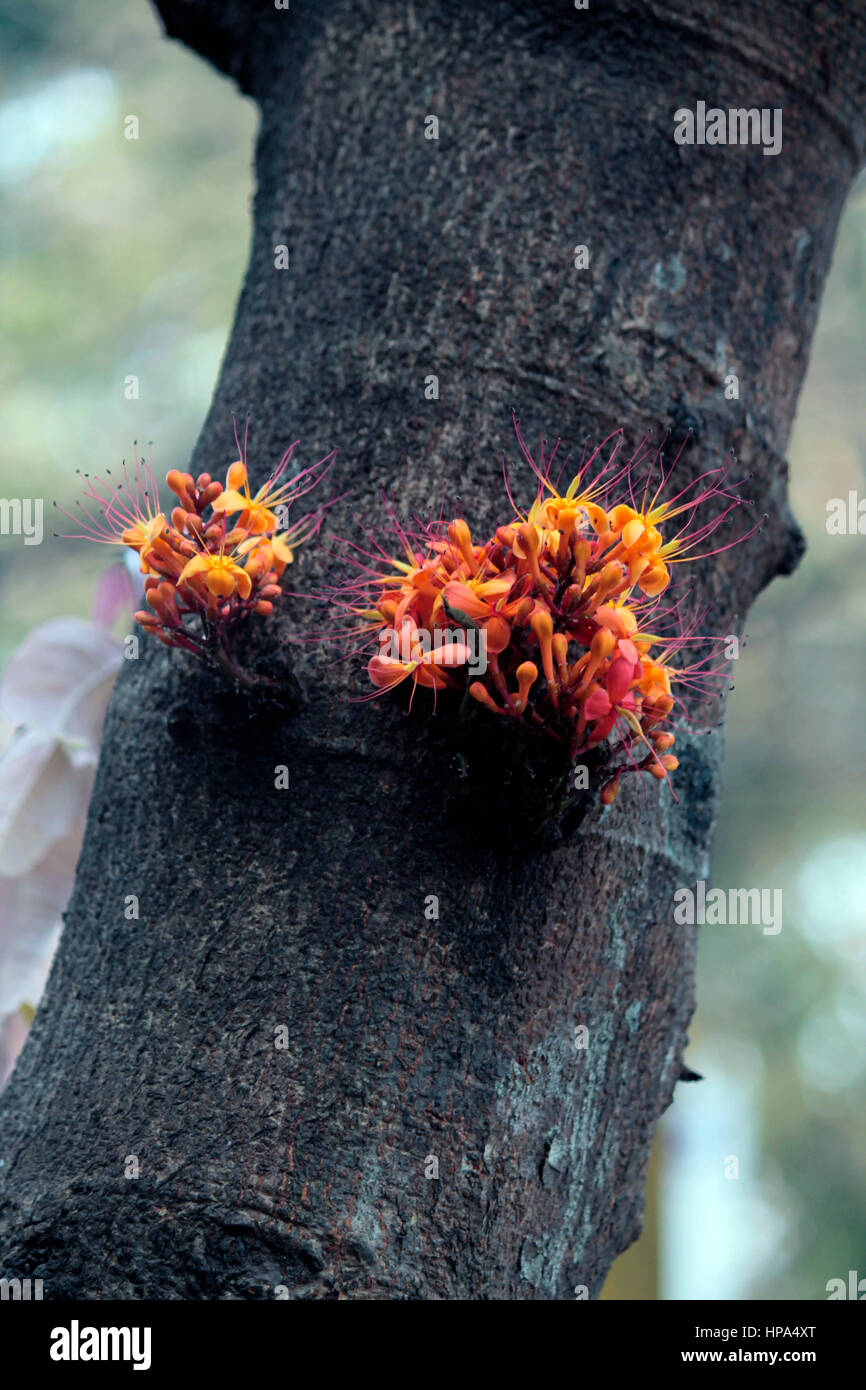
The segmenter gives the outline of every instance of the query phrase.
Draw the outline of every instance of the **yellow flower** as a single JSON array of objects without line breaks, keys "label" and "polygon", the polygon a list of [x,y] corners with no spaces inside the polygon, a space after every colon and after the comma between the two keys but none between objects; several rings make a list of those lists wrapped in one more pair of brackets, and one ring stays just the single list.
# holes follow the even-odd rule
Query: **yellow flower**
[{"label": "yellow flower", "polygon": [[228,598],[237,592],[242,600],[248,598],[252,588],[251,576],[234,560],[233,553],[223,554],[200,553],[189,561],[179,576],[178,585],[198,575],[203,575],[206,586],[211,594],[219,598]]},{"label": "yellow flower", "polygon": [[259,536],[275,530],[280,522],[275,508],[288,508],[320,481],[331,465],[332,456],[282,482],[294,448],[294,444],[284,455],[273,474],[255,494],[251,493],[246,464],[240,460],[233,462],[227,473],[226,488],[212,504],[214,515],[241,513],[237,524],[253,536]]},{"label": "yellow flower", "polygon": [[277,517],[271,507],[283,500],[283,488],[268,494],[268,482],[253,495],[250,490],[246,466],[238,460],[230,466],[227,476],[227,487],[213,503],[213,512],[217,514],[224,513],[228,515],[238,512],[243,513],[238,524],[254,535],[261,535],[274,529],[277,524]]},{"label": "yellow flower", "polygon": [[162,512],[150,517],[143,516],[122,532],[120,539],[124,545],[138,552],[140,559],[140,569],[142,573],[152,572],[145,558],[155,542],[166,531],[168,524]]}]

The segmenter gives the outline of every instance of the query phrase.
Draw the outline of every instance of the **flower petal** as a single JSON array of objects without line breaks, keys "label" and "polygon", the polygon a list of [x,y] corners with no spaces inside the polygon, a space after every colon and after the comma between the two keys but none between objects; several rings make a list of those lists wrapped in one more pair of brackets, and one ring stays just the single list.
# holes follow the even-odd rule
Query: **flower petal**
[{"label": "flower petal", "polygon": [[83,817],[71,834],[54,844],[43,859],[27,874],[17,877],[0,876],[0,1019],[26,1004],[35,1007],[39,1001],[62,923],[62,915],[72,891],[76,866],[82,843],[84,822]]},{"label": "flower petal", "polygon": [[252,581],[250,576],[245,570],[238,566],[232,566],[232,575],[236,583],[237,589],[240,596],[244,600],[248,598],[250,594],[252,586]]},{"label": "flower petal", "polygon": [[33,629],[7,663],[0,689],[0,705],[10,722],[53,733],[61,727],[77,688],[88,684],[95,672],[119,665],[121,658],[120,644],[95,624],[79,618],[61,617],[51,619]]},{"label": "flower petal", "polygon": [[607,674],[606,683],[607,693],[611,704],[618,704],[623,700],[631,685],[633,677],[633,663],[619,655],[611,664]]},{"label": "flower petal", "polygon": [[457,667],[464,664],[470,659],[471,653],[469,648],[465,643],[458,641],[444,643],[438,648],[434,648],[422,657],[421,662],[423,666]]},{"label": "flower petal", "polygon": [[182,583],[194,576],[208,569],[207,558],[204,554],[200,554],[193,557],[185,566],[178,578],[178,584]]},{"label": "flower petal", "polygon": [[611,702],[605,690],[598,686],[593,689],[584,702],[584,712],[587,720],[593,721],[607,715],[611,709]]},{"label": "flower petal", "polygon": [[68,757],[75,767],[95,766],[98,756],[103,725],[109,700],[115,685],[122,658],[119,649],[108,668],[96,674],[89,685],[76,691],[74,701],[70,703],[63,726],[63,744]]},{"label": "flower petal", "polygon": [[15,877],[28,873],[54,842],[66,835],[86,809],[93,781],[93,768],[74,768],[57,741],[35,732],[26,732],[16,737],[0,759],[0,873]]},{"label": "flower petal", "polygon": [[670,581],[670,575],[666,566],[662,563],[653,566],[642,574],[638,582],[640,589],[649,597],[654,597],[666,589]]},{"label": "flower petal", "polygon": [[637,544],[644,538],[646,529],[643,521],[640,517],[636,517],[626,523],[621,532],[621,540],[624,547],[628,549]]},{"label": "flower petal", "polygon": [[452,580],[446,584],[442,592],[447,608],[472,620],[476,620],[488,616],[491,611],[490,604],[478,596],[469,586],[458,580]]},{"label": "flower petal", "polygon": [[240,511],[246,510],[249,505],[249,499],[233,488],[229,488],[223,491],[212,503],[212,511],[217,514],[224,512],[229,514]]},{"label": "flower petal", "polygon": [[368,674],[373,684],[380,689],[387,689],[392,688],[408,677],[414,668],[412,663],[398,661],[392,658],[376,654],[371,658],[367,668]]}]

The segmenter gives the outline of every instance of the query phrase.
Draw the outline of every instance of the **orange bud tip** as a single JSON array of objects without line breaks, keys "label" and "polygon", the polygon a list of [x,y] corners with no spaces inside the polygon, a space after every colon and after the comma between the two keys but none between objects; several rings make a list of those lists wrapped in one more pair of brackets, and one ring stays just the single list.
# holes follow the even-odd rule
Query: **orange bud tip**
[{"label": "orange bud tip", "polygon": [[492,698],[484,686],[480,681],[475,681],[470,684],[469,689],[470,696],[478,702],[488,708],[497,713],[501,713],[502,711]]},{"label": "orange bud tip", "polygon": [[517,668],[516,674],[518,682],[518,703],[521,713],[525,706],[532,685],[538,680],[538,669],[534,662],[526,661]]},{"label": "orange bud tip", "polygon": [[600,796],[603,805],[611,805],[618,796],[620,785],[620,777],[616,776],[607,782],[602,789]]}]

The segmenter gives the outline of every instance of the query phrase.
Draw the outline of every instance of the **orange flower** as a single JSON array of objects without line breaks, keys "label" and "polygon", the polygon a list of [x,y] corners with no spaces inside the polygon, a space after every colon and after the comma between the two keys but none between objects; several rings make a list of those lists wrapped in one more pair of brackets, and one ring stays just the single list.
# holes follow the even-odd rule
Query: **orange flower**
[{"label": "orange flower", "polygon": [[182,585],[198,575],[202,575],[208,591],[216,598],[227,598],[237,593],[243,599],[249,598],[252,588],[252,580],[249,573],[238,563],[233,554],[202,552],[192,558],[185,567],[179,577],[178,583]]},{"label": "orange flower", "polygon": [[391,689],[411,676],[415,685],[443,688],[449,684],[446,670],[464,665],[472,655],[467,645],[459,642],[447,642],[430,650],[425,649],[421,632],[409,619],[401,624],[397,646],[402,655],[394,656],[381,652],[373,656],[368,665],[368,673],[373,684],[379,689]]},{"label": "orange flower", "polygon": [[[282,482],[295,445],[285,453],[270,480],[255,494],[250,493],[245,456],[235,435],[242,458],[229,467],[226,490],[206,472],[197,476],[172,468],[165,478],[177,501],[168,519],[161,509],[152,466],[142,460],[110,481],[85,475],[84,504],[70,514],[78,528],[74,534],[104,543],[125,545],[139,554],[147,606],[134,615],[142,627],[167,646],[182,648],[224,671],[235,682],[249,687],[273,682],[244,673],[232,656],[238,623],[254,615],[269,617],[281,592],[279,580],[294,558],[295,548],[319,532],[325,509],[304,516],[277,533],[277,507],[288,506],[311,489],[330,468],[334,455]],[[231,526],[227,518],[240,512]]]},{"label": "orange flower", "polygon": [[[693,622],[674,637],[668,629],[682,618],[678,603],[664,610],[651,601],[670,585],[670,565],[686,560],[719,523],[719,517],[666,539],[664,525],[678,515],[690,518],[699,503],[720,496],[727,504],[721,517],[740,501],[724,489],[725,470],[715,470],[667,501],[635,499],[632,474],[644,471],[644,443],[622,468],[614,461],[622,440],[619,430],[607,461],[590,477],[597,449],[562,493],[550,470],[556,451],[536,465],[518,432],[519,443],[539,482],[536,498],[525,513],[512,502],[514,515],[478,545],[464,516],[405,532],[392,514],[392,531],[401,541],[404,558],[395,559],[375,535],[367,547],[345,542],[345,552],[361,572],[355,582],[334,593],[339,608],[348,610],[362,635],[402,630],[409,641],[446,636],[470,652],[479,633],[485,638],[484,667],[467,657],[384,648],[368,661],[368,674],[377,693],[407,681],[468,696],[486,711],[523,724],[560,742],[567,758],[604,746],[613,771],[602,792],[602,804],[613,802],[625,771],[649,771],[653,777],[667,778],[677,761],[669,751],[674,741],[672,680],[679,679],[687,692],[710,687],[721,675],[699,663],[680,672],[671,661],[695,637]],[[645,630],[651,614],[662,635]],[[625,499],[614,496],[625,479]]]},{"label": "orange flower", "polygon": [[247,466],[243,459],[232,463],[227,472],[226,487],[212,504],[215,515],[241,513],[237,524],[251,535],[262,535],[275,530],[281,522],[277,511],[287,511],[290,506],[319,482],[329,470],[335,456],[331,454],[312,467],[304,469],[287,480],[283,481],[297,441],[285,453],[274,472],[254,495],[250,490]]}]

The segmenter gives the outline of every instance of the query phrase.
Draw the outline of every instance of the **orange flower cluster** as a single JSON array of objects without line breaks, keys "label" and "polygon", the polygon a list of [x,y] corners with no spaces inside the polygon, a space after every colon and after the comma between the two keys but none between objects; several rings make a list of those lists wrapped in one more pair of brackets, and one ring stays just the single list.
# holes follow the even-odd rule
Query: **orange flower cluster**
[{"label": "orange flower cluster", "polygon": [[[635,459],[611,476],[616,449],[593,483],[586,481],[597,450],[561,494],[551,480],[550,460],[538,466],[519,440],[540,482],[537,498],[525,516],[519,512],[478,545],[463,517],[410,534],[396,527],[407,559],[383,562],[384,550],[370,551],[345,604],[380,645],[366,668],[377,693],[410,680],[414,686],[462,691],[491,713],[526,725],[561,741],[571,759],[610,740],[625,752],[625,760],[603,787],[602,801],[615,799],[623,772],[631,768],[662,779],[677,767],[670,722],[677,703],[671,684],[682,677],[692,686],[721,676],[703,665],[679,670],[670,659],[692,636],[660,637],[646,630],[649,617],[659,618],[659,595],[669,586],[672,566],[690,557],[740,499],[724,489],[727,469],[713,470],[669,502],[631,495]],[[706,524],[690,529],[693,510],[711,497],[725,497],[730,505]],[[674,516],[686,516],[686,525],[666,541],[661,529]],[[613,501],[610,494],[624,480],[629,501]]]},{"label": "orange flower cluster", "polygon": [[305,515],[283,530],[280,522],[295,501],[313,488],[330,468],[333,455],[287,479],[286,475],[294,448],[292,444],[267,482],[254,494],[250,488],[245,456],[230,464],[224,485],[206,472],[197,477],[171,469],[165,479],[176,501],[168,516],[161,506],[152,466],[141,459],[130,469],[124,464],[120,481],[87,476],[83,501],[70,516],[78,528],[71,537],[127,547],[138,554],[147,608],[134,614],[139,624],[166,646],[182,648],[218,666],[241,684],[255,683],[234,661],[232,651],[239,624],[251,615],[269,616],[280,593],[284,570],[293,562],[295,548],[318,532],[326,509]]}]

